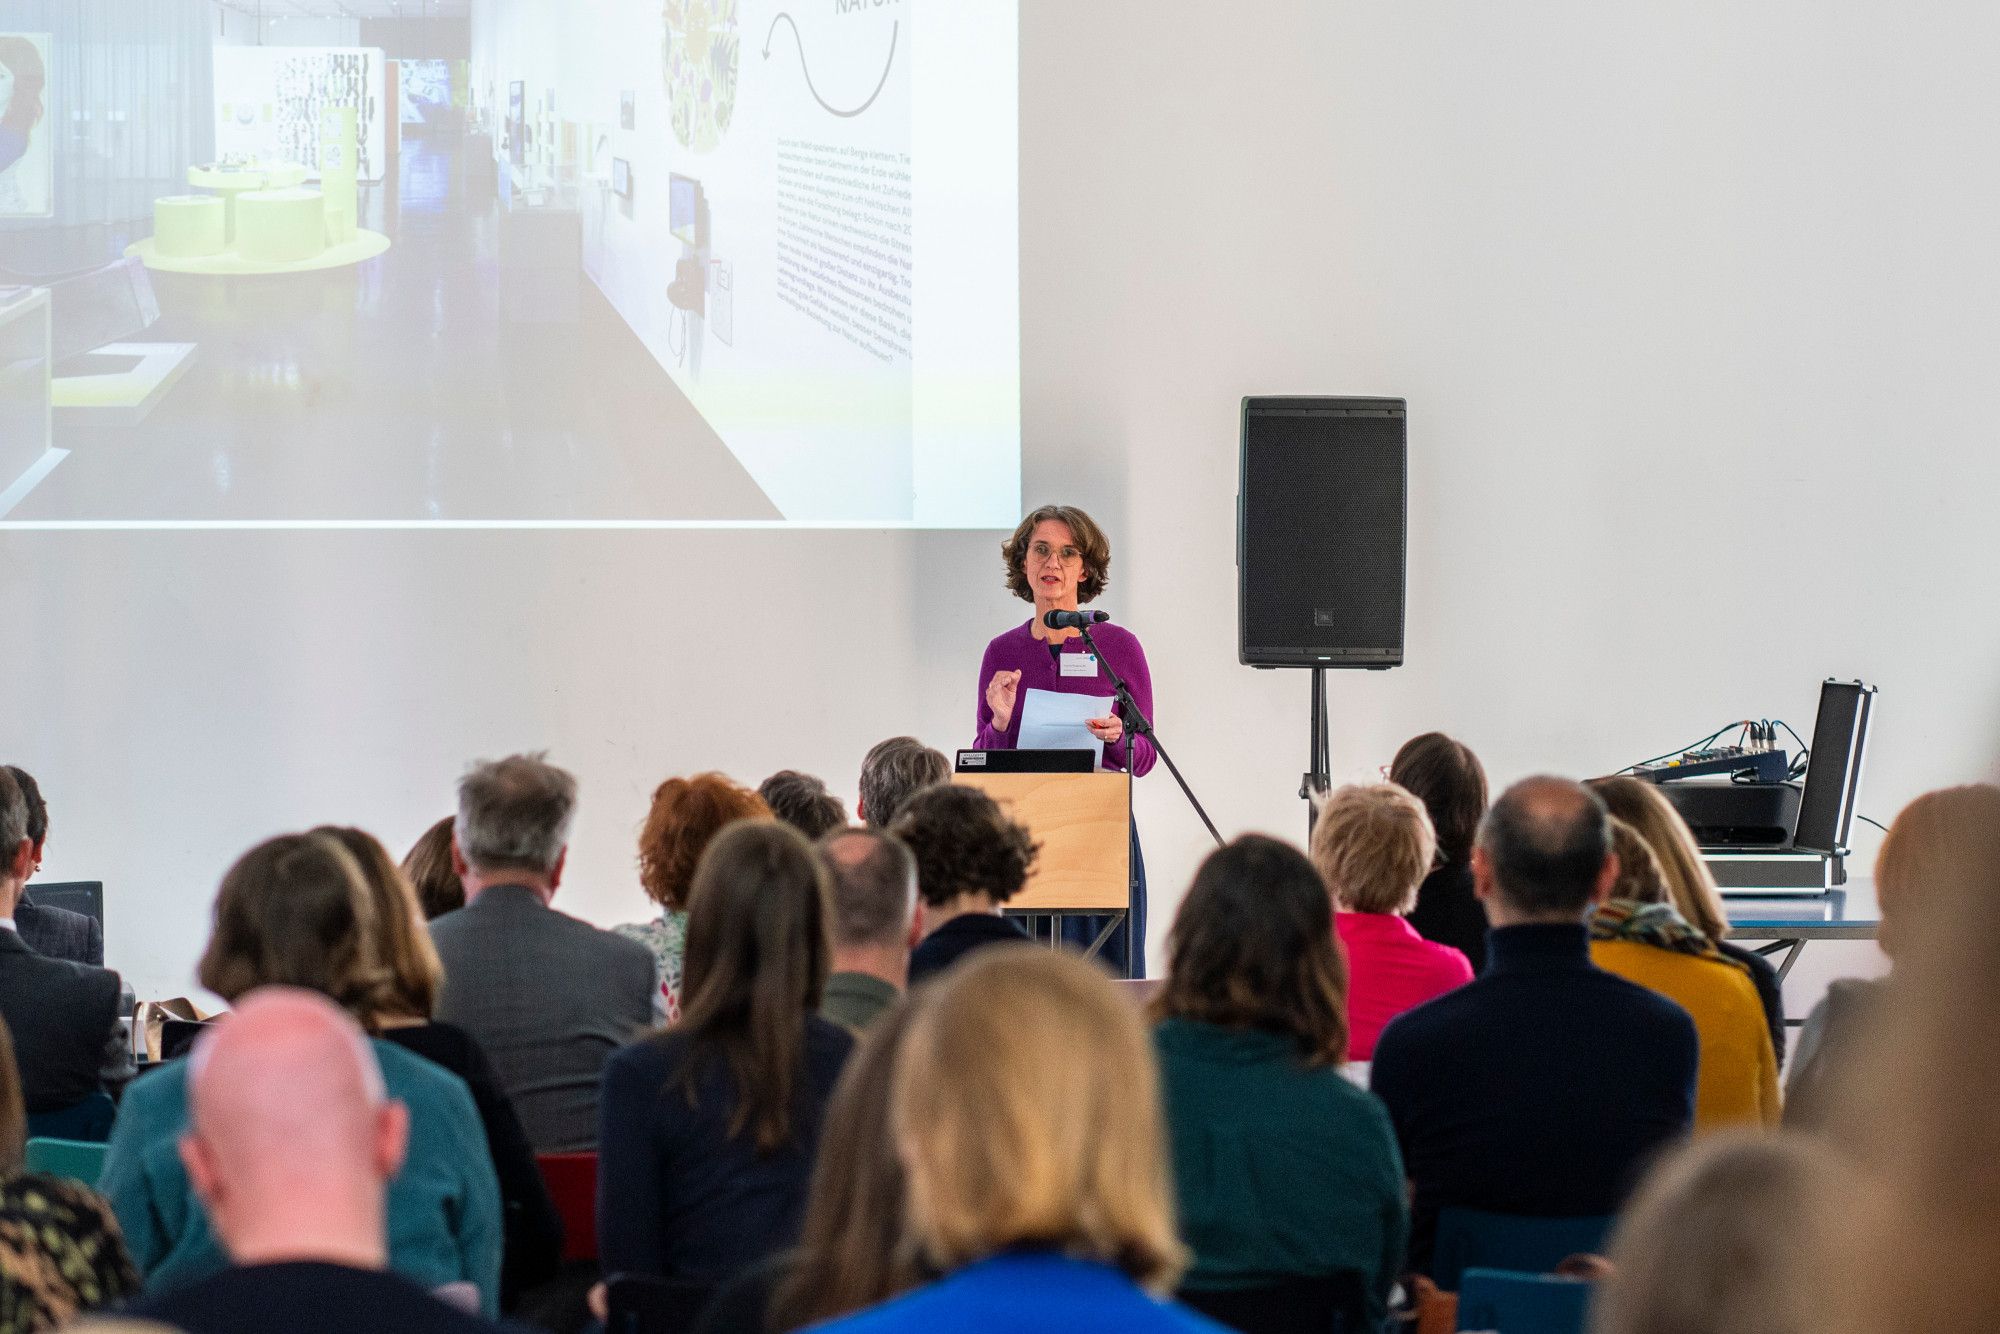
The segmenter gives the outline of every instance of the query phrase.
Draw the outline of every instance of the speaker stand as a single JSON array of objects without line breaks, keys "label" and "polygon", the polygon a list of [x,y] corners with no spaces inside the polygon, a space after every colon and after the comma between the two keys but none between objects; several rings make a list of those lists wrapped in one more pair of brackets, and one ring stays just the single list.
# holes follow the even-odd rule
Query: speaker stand
[{"label": "speaker stand", "polygon": [[1310,669],[1311,682],[1310,737],[1309,769],[1302,777],[1300,797],[1308,802],[1308,840],[1317,819],[1317,798],[1324,795],[1331,787],[1331,765],[1325,667],[1315,666]]}]

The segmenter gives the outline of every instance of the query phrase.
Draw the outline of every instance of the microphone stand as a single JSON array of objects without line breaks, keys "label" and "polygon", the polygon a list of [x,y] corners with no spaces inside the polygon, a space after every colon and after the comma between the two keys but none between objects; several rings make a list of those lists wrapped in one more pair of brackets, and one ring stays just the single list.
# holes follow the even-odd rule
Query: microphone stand
[{"label": "microphone stand", "polygon": [[[1151,739],[1157,752],[1219,848],[1225,841],[1167,751],[1160,742],[1150,720],[1139,707],[1126,683],[1118,674],[1106,656],[1098,650],[1087,627],[1078,626],[1083,641],[1109,679],[1114,691],[1117,709],[1126,726],[1129,737],[1145,737]],[[1128,740],[1128,775],[1136,747]]]}]

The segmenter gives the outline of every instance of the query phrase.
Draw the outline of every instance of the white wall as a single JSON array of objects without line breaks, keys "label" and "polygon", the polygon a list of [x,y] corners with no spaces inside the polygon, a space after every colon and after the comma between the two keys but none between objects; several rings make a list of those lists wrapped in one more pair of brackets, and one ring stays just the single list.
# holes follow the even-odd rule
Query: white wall
[{"label": "white wall", "polygon": [[[1442,726],[1474,744],[1501,782],[1533,769],[1603,772],[1750,712],[1808,722],[1819,678],[1858,675],[1883,686],[1863,810],[1883,819],[1922,788],[1991,773],[2000,726],[2000,590],[1987,513],[2000,487],[1989,376],[2000,346],[1991,62],[2000,13],[1981,5],[1639,3],[1391,6],[1276,0],[1240,7],[1028,0],[1023,20],[1022,230],[1025,501],[1068,498],[1097,512],[1118,542],[1110,608],[1142,632],[1153,662],[1163,736],[1226,830],[1303,831],[1305,679],[1235,665],[1232,507],[1238,397],[1254,392],[1394,392],[1412,400],[1410,665],[1334,681],[1335,768],[1365,778],[1413,731]],[[447,807],[466,758],[543,745],[581,774],[585,798],[567,906],[605,922],[639,915],[631,845],[650,787],[663,775],[719,765],[751,780],[783,764],[818,771],[846,790],[869,742],[908,729],[947,747],[968,736],[981,644],[1023,612],[1002,593],[994,533],[18,533],[0,535],[0,614],[15,632],[0,753],[35,770],[55,803],[49,876],[110,883],[109,951],[147,993],[185,987],[218,874],[255,837],[322,819],[368,824],[399,851]],[[1141,786],[1157,945],[1204,839],[1162,770]],[[1832,967],[1868,967],[1867,952],[1814,947]]]},{"label": "white wall", "polygon": [[267,16],[261,20],[232,7],[213,5],[218,45],[275,45],[352,47],[361,45],[359,19],[334,17]]}]

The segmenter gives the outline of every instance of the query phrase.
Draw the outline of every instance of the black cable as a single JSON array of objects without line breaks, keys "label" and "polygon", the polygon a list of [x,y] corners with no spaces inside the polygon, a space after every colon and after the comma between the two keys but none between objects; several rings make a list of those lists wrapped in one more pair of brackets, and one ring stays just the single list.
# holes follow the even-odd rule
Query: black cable
[{"label": "black cable", "polygon": [[1870,817],[1863,815],[1857,813],[1855,817],[1877,828],[1885,833],[1889,832],[1887,827]]},{"label": "black cable", "polygon": [[1704,737],[1688,745],[1679,747],[1653,757],[1630,764],[1616,771],[1617,775],[1627,773],[1657,761],[1671,758],[1707,745],[1733,728],[1740,729],[1747,726],[1747,722],[1741,720],[1726,724]]},{"label": "black cable", "polygon": [[1806,770],[1809,761],[1810,749],[1802,738],[1790,724],[1782,719],[1778,719],[1776,725],[1783,728],[1797,744],[1799,748],[1797,756],[1790,768],[1792,777],[1802,776]]}]

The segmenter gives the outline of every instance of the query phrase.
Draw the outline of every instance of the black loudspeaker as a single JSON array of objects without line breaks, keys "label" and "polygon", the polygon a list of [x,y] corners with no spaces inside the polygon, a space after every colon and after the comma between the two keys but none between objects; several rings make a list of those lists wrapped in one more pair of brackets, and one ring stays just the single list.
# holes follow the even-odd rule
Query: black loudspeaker
[{"label": "black loudspeaker", "polygon": [[1406,555],[1406,400],[1398,398],[1244,398],[1242,408],[1242,440],[1238,504],[1239,660],[1256,667],[1389,668],[1403,663]]}]

